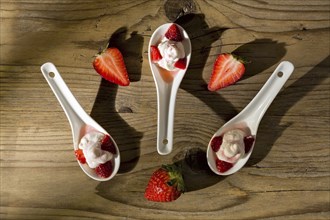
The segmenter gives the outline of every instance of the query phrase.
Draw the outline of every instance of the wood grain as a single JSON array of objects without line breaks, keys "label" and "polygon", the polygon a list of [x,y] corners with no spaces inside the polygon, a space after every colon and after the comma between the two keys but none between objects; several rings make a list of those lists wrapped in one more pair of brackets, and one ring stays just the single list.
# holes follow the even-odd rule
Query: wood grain
[{"label": "wood grain", "polygon": [[[330,219],[330,140],[329,39],[330,5],[328,0],[301,1],[295,0],[255,0],[233,1],[197,0],[171,1],[151,0],[95,1],[1,0],[0,96],[1,204],[0,219],[224,219]],[[244,108],[264,84],[278,63],[283,60],[291,61],[295,67],[294,73],[266,113],[260,125],[255,150],[246,166],[236,174],[226,177],[215,176],[206,164],[205,151],[208,143],[214,132],[224,123]],[[178,92],[176,107],[174,131],[174,151],[168,156],[158,156],[156,148],[157,112],[156,90],[148,63],[147,48],[151,34],[160,24],[175,21],[185,28],[192,40],[193,52],[191,63]],[[119,174],[111,181],[101,183],[91,180],[80,170],[73,153],[70,126],[61,108],[40,72],[40,66],[47,61],[53,62],[84,109],[114,137],[121,151],[122,161]],[[145,200],[143,196],[145,187],[152,172],[163,163],[171,163],[175,161],[183,165],[187,192],[173,203],[154,203]],[[225,52],[233,52],[251,61],[244,76],[237,84],[211,94],[206,88],[216,56]],[[91,64],[93,56],[108,43],[121,49],[132,82],[129,87],[119,87],[102,80],[95,72]]]}]

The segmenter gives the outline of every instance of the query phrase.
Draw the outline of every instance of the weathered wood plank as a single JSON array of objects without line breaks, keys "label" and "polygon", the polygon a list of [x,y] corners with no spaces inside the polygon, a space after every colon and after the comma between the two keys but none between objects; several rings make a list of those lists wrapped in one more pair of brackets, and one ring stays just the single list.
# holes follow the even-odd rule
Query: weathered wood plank
[{"label": "weathered wood plank", "polygon": [[[329,25],[330,5],[328,0],[303,1],[291,0],[246,0],[242,1],[216,0],[153,1],[149,0],[99,1],[51,1],[1,0],[0,97],[0,190],[1,196],[0,219],[232,219],[330,219],[330,151],[329,79],[330,61]],[[207,144],[216,130],[245,107],[266,81],[278,63],[283,60],[290,60],[295,66],[294,73],[266,113],[260,125],[255,150],[246,166],[236,174],[226,177],[215,176],[208,168],[205,155]],[[174,130],[174,150],[169,156],[159,156],[156,151],[157,109],[156,91],[148,63],[148,45],[151,34],[161,24],[176,20],[186,29],[192,41],[193,53],[191,63],[178,92]],[[122,162],[119,174],[110,181],[102,183],[91,180],[80,169],[74,157],[70,127],[65,115],[40,72],[40,65],[48,61],[55,63],[69,87],[84,109],[114,137],[121,151]],[[154,203],[145,200],[143,196],[145,187],[152,172],[163,163],[178,161],[183,165],[187,192],[173,203]],[[247,66],[246,73],[239,83],[211,94],[206,88],[216,56],[225,52],[238,54],[251,61]],[[91,64],[93,57],[108,42],[122,51],[132,84],[128,87],[119,87],[102,80],[95,72]]]}]

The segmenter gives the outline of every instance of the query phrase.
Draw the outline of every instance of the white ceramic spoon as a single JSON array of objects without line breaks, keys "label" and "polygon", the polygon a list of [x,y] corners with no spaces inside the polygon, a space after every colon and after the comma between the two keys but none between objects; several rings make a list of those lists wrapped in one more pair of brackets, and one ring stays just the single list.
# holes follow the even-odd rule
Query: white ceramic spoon
[{"label": "white ceramic spoon", "polygon": [[[173,146],[173,135],[175,103],[178,89],[188,67],[190,61],[191,55],[191,43],[188,35],[184,29],[180,26],[176,24],[179,28],[184,39],[183,38],[182,44],[183,44],[186,56],[186,69],[178,71],[174,73],[170,73],[161,69],[155,64],[151,61],[151,56],[150,47],[153,45],[158,45],[168,29],[173,23],[168,23],[158,27],[152,35],[149,44],[148,55],[149,53],[149,62],[155,83],[157,92],[157,96],[158,118],[157,122],[158,126],[157,133],[157,150],[160,155],[165,155],[169,154],[172,150]],[[173,78],[169,80],[169,79],[164,78],[164,72],[168,75]]]},{"label": "white ceramic spoon", "polygon": [[[228,175],[232,174],[236,172],[243,167],[248,160],[253,150],[256,139],[258,127],[260,122],[266,111],[279,92],[294,70],[294,66],[288,61],[281,62],[265,84],[254,98],[239,114],[229,121],[218,130],[213,136],[210,141],[208,145],[207,152],[207,160],[209,166],[213,172],[219,175]],[[216,166],[215,160],[216,156],[211,147],[211,142],[213,138],[217,136],[221,136],[228,131],[237,128],[243,130],[248,135],[252,135],[254,138],[254,142],[252,147],[250,151],[245,154],[243,158],[239,159],[230,169],[225,172],[219,172]]]},{"label": "white ceramic spoon", "polygon": [[114,165],[112,174],[107,178],[102,178],[97,175],[94,170],[90,168],[87,164],[82,164],[78,161],[81,168],[88,176],[95,180],[100,181],[106,181],[111,179],[115,176],[119,169],[120,163],[120,155],[119,150],[116,143],[110,135],[97,123],[86,113],[77,101],[69,89],[56,68],[53,63],[46,63],[41,66],[41,71],[58,100],[62,107],[69,121],[72,130],[73,142],[74,150],[77,150],[79,143],[81,139],[87,132],[94,131],[98,131],[104,134],[109,135],[116,148],[116,152],[117,152],[114,156],[113,163]]}]

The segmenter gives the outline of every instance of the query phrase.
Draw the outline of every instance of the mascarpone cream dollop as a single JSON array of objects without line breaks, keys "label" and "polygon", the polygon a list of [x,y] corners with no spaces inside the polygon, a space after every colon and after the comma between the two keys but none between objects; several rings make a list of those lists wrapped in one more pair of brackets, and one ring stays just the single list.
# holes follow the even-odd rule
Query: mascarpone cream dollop
[{"label": "mascarpone cream dollop", "polygon": [[94,169],[100,165],[105,163],[113,158],[113,154],[107,151],[105,151],[101,149],[102,141],[105,136],[105,134],[98,132],[91,132],[84,135],[79,144],[79,148],[83,150],[83,153],[86,159],[86,161],[89,167]]},{"label": "mascarpone cream dollop", "polygon": [[222,143],[219,150],[216,154],[219,160],[226,161],[226,162],[233,163],[237,162],[237,160],[243,157],[245,153],[245,147],[244,140],[245,134],[242,130],[238,129],[234,129],[227,132],[223,135]]},{"label": "mascarpone cream dollop", "polygon": [[165,36],[162,41],[158,45],[158,49],[162,57],[162,59],[158,61],[158,65],[167,70],[172,71],[173,71],[177,69],[174,65],[178,60],[183,58],[185,57],[185,53],[183,43],[174,41],[168,40]]}]

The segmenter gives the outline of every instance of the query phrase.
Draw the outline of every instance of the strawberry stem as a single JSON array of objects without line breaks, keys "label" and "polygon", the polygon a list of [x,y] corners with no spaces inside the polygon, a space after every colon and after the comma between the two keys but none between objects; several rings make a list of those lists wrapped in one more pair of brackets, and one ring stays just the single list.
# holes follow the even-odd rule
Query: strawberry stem
[{"label": "strawberry stem", "polygon": [[252,63],[251,62],[251,61],[244,58],[235,54],[231,53],[231,54],[235,59],[244,64]]},{"label": "strawberry stem", "polygon": [[181,165],[175,163],[173,164],[162,165],[162,168],[166,170],[167,171],[170,178],[170,180],[166,183],[171,186],[172,186],[176,185],[177,189],[181,192],[184,192],[185,190],[184,182],[182,174],[182,170]]},{"label": "strawberry stem", "polygon": [[95,56],[102,54],[104,52],[106,52],[104,51],[108,49],[110,45],[109,46],[109,42],[108,41],[106,45],[103,49],[103,47],[99,47],[98,53],[93,57],[97,57]]}]

